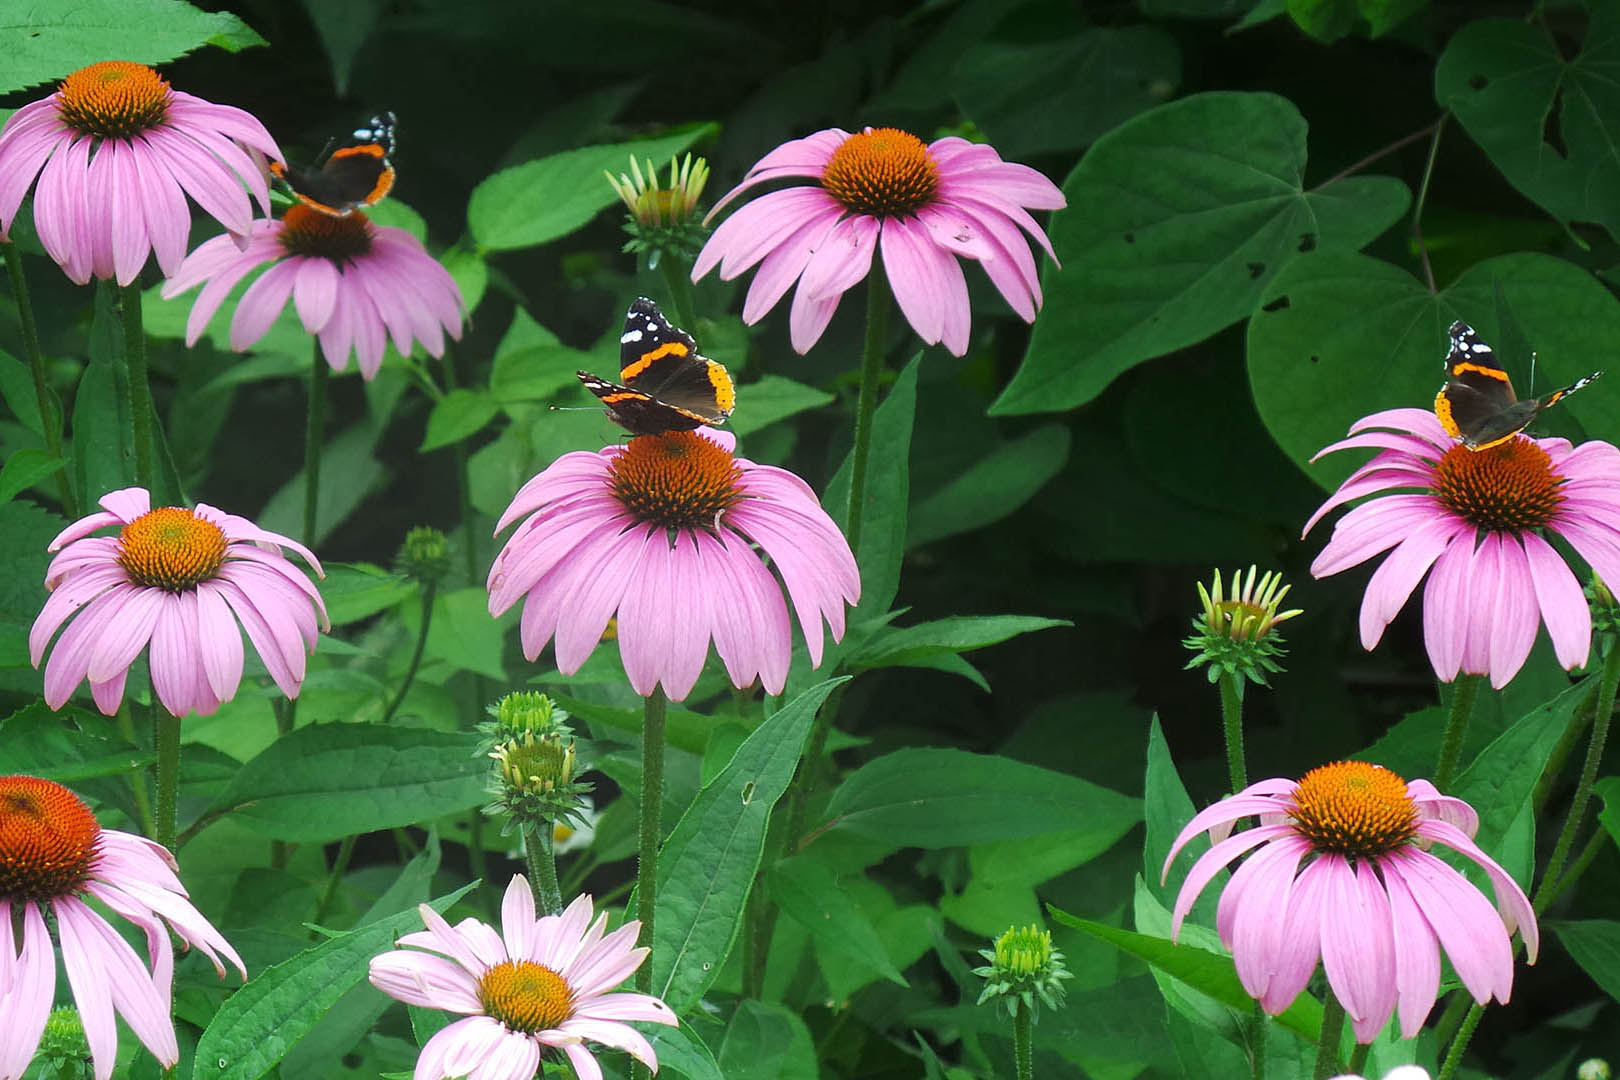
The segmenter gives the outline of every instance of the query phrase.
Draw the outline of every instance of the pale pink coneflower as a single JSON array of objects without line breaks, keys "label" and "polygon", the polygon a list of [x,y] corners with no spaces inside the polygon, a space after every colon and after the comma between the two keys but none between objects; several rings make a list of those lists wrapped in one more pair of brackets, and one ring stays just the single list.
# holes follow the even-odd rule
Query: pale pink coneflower
[{"label": "pale pink coneflower", "polygon": [[25,196],[33,188],[33,225],[45,250],[73,281],[82,285],[93,277],[131,284],[153,251],[164,276],[175,274],[184,257],[191,224],[187,194],[231,234],[246,236],[254,216],[248,193],[269,213],[266,159],[281,156],[276,144],[259,120],[239,108],[212,103],[175,89],[149,67],[126,61],[103,61],[70,74],[53,94],[17,109],[0,132],[0,237],[9,230]]},{"label": "pale pink coneflower", "polygon": [[[1415,1037],[1438,996],[1442,946],[1464,988],[1480,1003],[1509,1000],[1514,960],[1509,936],[1517,929],[1533,964],[1540,944],[1535,915],[1522,889],[1473,840],[1479,817],[1464,801],[1442,795],[1425,779],[1407,783],[1391,771],[1365,762],[1339,762],[1314,769],[1297,782],[1281,778],[1262,780],[1198,813],[1177,837],[1164,864],[1164,875],[1183,846],[1205,830],[1216,843],[1193,865],[1178,895],[1171,920],[1173,940],[1200,893],[1223,867],[1253,849],[1222,891],[1215,918],[1221,942],[1231,951],[1242,986],[1273,1016],[1283,1012],[1306,986],[1320,959],[1330,987],[1352,1021],[1357,1042],[1370,1043],[1397,1010],[1402,1038]],[[1496,896],[1495,906],[1459,872],[1426,849],[1436,843],[1450,847],[1483,868]],[[1232,836],[1232,824],[1254,815],[1261,824]]]},{"label": "pale pink coneflower", "polygon": [[1423,625],[1428,656],[1439,679],[1450,682],[1461,673],[1489,676],[1493,687],[1504,687],[1522,667],[1544,620],[1559,664],[1569,670],[1587,663],[1592,621],[1578,580],[1544,535],[1560,536],[1607,581],[1620,581],[1620,449],[1599,440],[1573,446],[1568,440],[1519,435],[1486,450],[1471,450],[1448,436],[1432,412],[1414,407],[1377,412],[1354,423],[1347,438],[1327,447],[1316,456],[1350,448],[1375,448],[1380,452],[1354,472],[1308,520],[1306,533],[1328,512],[1352,500],[1374,495],[1336,522],[1331,539],[1312,563],[1312,575],[1325,578],[1389,551],[1368,583],[1359,612],[1362,646],[1371,651],[1424,576]]},{"label": "pale pink coneflower", "polygon": [[959,357],[968,349],[971,316],[966,282],[958,257],[978,261],[1012,309],[1030,323],[1043,302],[1036,264],[1024,233],[1056,260],[1049,240],[1026,209],[1053,210],[1067,205],[1061,191],[1036,169],[1004,161],[992,147],[949,135],[926,145],[912,134],[893,128],[868,128],[857,134],[831,128],[786,143],[767,153],[713,209],[711,218],[740,194],[770,180],[803,178],[815,181],[767,193],[737,210],[716,229],[694,262],[694,282],[717,266],[726,281],[759,264],[743,308],[744,322],[755,324],[798,282],[790,312],[790,337],[793,348],[803,354],[821,337],[845,291],[868,276],[876,254],[902,312],[924,343],[941,343]]},{"label": "pale pink coneflower", "polygon": [[[222,979],[226,975],[222,956],[247,978],[241,957],[188,900],[173,856],[158,843],[128,833],[101,828],[88,807],[70,790],[52,781],[28,776],[0,776],[0,964],[0,1077],[22,1077],[36,1051],[55,997],[57,961],[44,911],[53,915],[64,969],[91,1053],[96,1080],[111,1077],[118,1049],[115,1013],[125,1020],[140,1041],[167,1069],[178,1064],[179,1050],[170,1014],[174,956],[169,930],[208,957]],[[94,899],[144,932],[149,955],[146,963],[88,899]]]},{"label": "pale pink coneflower", "polygon": [[414,1073],[415,1080],[470,1076],[482,1080],[530,1080],[537,1072],[546,1048],[561,1049],[580,1080],[601,1080],[603,1073],[586,1041],[625,1051],[657,1072],[657,1055],[648,1040],[624,1021],[677,1025],[673,1011],[659,998],[637,992],[611,992],[639,968],[650,950],[634,946],[642,924],[633,920],[606,934],[607,913],[593,920],[591,897],[579,896],[561,914],[536,917],[533,897],[526,878],[514,876],[503,898],[501,932],[472,917],[452,926],[425,903],[418,908],[427,929],[400,937],[396,949],[371,959],[369,982],[389,996],[419,1007],[465,1014],[435,1034],[422,1049]]},{"label": "pale pink coneflower", "polygon": [[444,355],[444,331],[460,340],[464,302],[452,276],[404,229],[374,224],[359,210],[338,218],[295,203],[281,219],[255,221],[245,250],[221,236],[200,244],[162,289],[167,300],[203,284],[187,320],[186,343],[193,346],[228,295],[244,278],[262,266],[269,266],[240,296],[230,323],[230,348],[244,351],[267,332],[291,298],[306,332],[317,336],[325,359],[334,371],[346,370],[352,350],[364,379],[371,379],[380,368],[389,337],[402,357],[410,354],[414,338],[434,358]]},{"label": "pale pink coneflower", "polygon": [[[57,710],[87,678],[96,704],[107,716],[118,712],[130,667],[148,643],[151,684],[160,704],[177,718],[193,712],[207,716],[235,694],[243,672],[243,630],[278,687],[289,698],[296,698],[320,628],[328,628],[324,602],[314,585],[279,550],[290,547],[320,576],[320,563],[302,544],[210,506],[151,508],[149,492],[133,486],[102,497],[102,511],[81,518],[62,531],[48,546],[55,554],[44,581],[50,595],[30,631],[30,660],[37,669],[55,632],[67,623],[51,652],[43,677],[46,703]],[[108,526],[121,529],[117,536],[90,536]]]},{"label": "pale pink coneflower", "polygon": [[496,533],[528,514],[495,559],[487,581],[490,613],[496,616],[527,596],[519,631],[524,653],[531,662],[555,635],[557,669],[571,675],[586,661],[616,613],[619,649],[630,685],[645,698],[660,685],[671,700],[684,700],[702,671],[711,637],[733,685],[747,688],[757,677],[770,694],[783,691],[791,657],[791,629],[784,586],[803,630],[813,667],[823,656],[823,620],[836,642],[845,632],[845,605],[859,601],[859,573],[848,543],[801,478],[786,470],[732,456],[736,438],[727,432],[680,431],[634,437],[628,444],[565,454],[522,487],[498,522]]}]

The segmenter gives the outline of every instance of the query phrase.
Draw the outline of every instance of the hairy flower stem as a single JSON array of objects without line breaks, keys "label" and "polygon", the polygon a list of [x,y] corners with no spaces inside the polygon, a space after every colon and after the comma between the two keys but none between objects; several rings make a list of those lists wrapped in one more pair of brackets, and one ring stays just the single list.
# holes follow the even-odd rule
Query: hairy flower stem
[{"label": "hairy flower stem", "polygon": [[170,714],[159,705],[153,704],[154,739],[156,750],[155,785],[156,789],[152,839],[166,848],[174,851],[177,831],[177,799],[180,751],[180,719]]},{"label": "hairy flower stem", "polygon": [[1026,1003],[1015,1004],[1014,1034],[1015,1063],[1017,1080],[1033,1080],[1033,1040],[1032,1036],[1033,1010]]},{"label": "hairy flower stem", "polygon": [[1267,1064],[1267,1041],[1269,1033],[1270,1018],[1264,1011],[1259,1002],[1254,1001],[1250,1021],[1251,1043],[1250,1050],[1251,1072],[1251,1080],[1265,1080]]},{"label": "hairy flower stem", "polygon": [[128,398],[134,443],[136,482],[150,491],[153,485],[152,406],[142,314],[142,295],[138,281],[118,288],[128,382]]},{"label": "hairy flower stem", "polygon": [[852,552],[859,558],[861,526],[865,502],[865,487],[873,420],[877,404],[878,384],[882,375],[890,298],[885,275],[878,260],[874,260],[868,278],[866,330],[851,463],[849,498],[845,520],[845,533]]},{"label": "hairy flower stem", "polygon": [[530,879],[534,886],[537,915],[560,915],[564,909],[556,869],[553,839],[554,826],[550,822],[525,821],[522,827],[526,862]]},{"label": "hairy flower stem", "polygon": [[1223,720],[1230,788],[1234,794],[1247,788],[1247,778],[1242,720],[1243,681],[1240,677],[1228,671],[1221,674],[1218,681]]},{"label": "hairy flower stem", "polygon": [[1484,1007],[1475,1003],[1470,1008],[1456,1036],[1452,1041],[1436,1080],[1452,1080],[1457,1071],[1468,1044],[1484,1012]]},{"label": "hairy flower stem", "polygon": [[1587,755],[1569,811],[1532,903],[1537,915],[1542,916],[1556,894],[1559,879],[1583,819],[1599,769],[1607,738],[1620,679],[1620,642],[1609,639],[1594,713]]},{"label": "hairy flower stem", "polygon": [[[644,700],[642,755],[643,764],[639,826],[639,848],[636,879],[637,917],[641,924],[640,943],[650,949],[654,944],[658,861],[661,833],[661,810],[665,745],[666,699],[661,685]],[[646,994],[652,991],[652,963],[641,964],[636,974],[636,988]],[[637,1062],[632,1069],[633,1080],[648,1080],[652,1074],[647,1067]]]},{"label": "hairy flower stem", "polygon": [[1473,709],[1483,677],[1478,675],[1463,674],[1458,677],[1454,684],[1453,699],[1432,781],[1437,789],[1448,794],[1455,776]]},{"label": "hairy flower stem", "polygon": [[1342,1005],[1329,989],[1324,1000],[1318,1051],[1312,1075],[1315,1080],[1326,1080],[1341,1073],[1339,1051],[1346,1014]]},{"label": "hairy flower stem", "polygon": [[683,260],[674,257],[666,250],[659,260],[659,266],[666,283],[679,327],[690,333],[695,333],[695,311],[693,307],[689,277],[690,266]]},{"label": "hairy flower stem", "polygon": [[[54,459],[61,460],[63,456],[61,439],[62,419],[59,405],[49,385],[42,351],[21,256],[15,243],[0,240],[17,307],[23,349],[33,377],[43,436],[48,454]],[[70,520],[78,518],[79,513],[68,470],[64,468],[56,473],[56,482],[64,516]]]},{"label": "hairy flower stem", "polygon": [[[355,835],[351,834],[343,838],[326,883],[316,907],[312,922],[318,925],[323,923],[329,914],[342,880],[351,862],[357,839]],[[311,930],[311,940],[321,940],[324,935],[318,930]]]},{"label": "hairy flower stem", "polygon": [[1533,813],[1538,819],[1544,810],[1561,778],[1564,767],[1592,720],[1601,684],[1601,678],[1592,684],[1588,692],[1572,712],[1563,732],[1551,751],[1534,788],[1531,805]]},{"label": "hairy flower stem", "polygon": [[423,655],[431,623],[437,582],[429,580],[421,585],[421,624],[412,655],[398,691],[382,716],[381,723],[386,724],[392,719],[403,701],[413,681]]},{"label": "hairy flower stem", "polygon": [[302,539],[306,546],[313,548],[316,542],[316,528],[319,488],[320,463],[324,438],[326,400],[330,371],[322,356],[319,341],[315,341],[307,413],[305,453],[305,480]]}]

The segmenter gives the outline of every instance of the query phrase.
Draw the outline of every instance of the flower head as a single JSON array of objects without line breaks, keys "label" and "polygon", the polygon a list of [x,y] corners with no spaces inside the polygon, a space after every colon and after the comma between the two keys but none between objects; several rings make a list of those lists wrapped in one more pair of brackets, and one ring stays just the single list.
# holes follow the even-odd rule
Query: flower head
[{"label": "flower head", "polygon": [[648,266],[655,269],[666,252],[688,260],[697,252],[707,231],[694,217],[697,204],[709,175],[706,159],[686,154],[684,161],[670,160],[668,182],[661,186],[651,159],[645,161],[645,172],[634,156],[630,156],[630,173],[616,177],[604,171],[609,183],[631,214],[624,228],[632,236],[623,249],[628,252],[648,252]]},{"label": "flower head", "polygon": [[[221,977],[225,975],[222,955],[247,977],[239,955],[188,900],[172,855],[162,846],[136,835],[101,828],[85,803],[57,782],[26,776],[0,776],[0,1013],[0,1077],[20,1077],[36,1053],[51,1010],[55,991],[56,957],[44,912],[53,915],[63,964],[93,1062],[95,1080],[105,1080],[112,1075],[117,1050],[116,1012],[165,1067],[173,1067],[180,1057],[170,1014],[174,956],[169,930],[208,957]],[[148,956],[145,962],[87,898],[93,899],[145,932]]]},{"label": "flower head", "polygon": [[289,207],[281,220],[256,220],[245,249],[220,236],[205,242],[192,252],[163,288],[162,295],[169,299],[204,283],[188,318],[186,340],[192,346],[234,286],[261,266],[269,266],[239,298],[230,326],[230,346],[244,351],[266,333],[291,297],[305,330],[318,336],[326,361],[336,371],[346,370],[352,350],[364,378],[371,379],[380,367],[389,337],[401,355],[410,355],[414,338],[435,358],[444,354],[444,331],[459,340],[464,302],[452,277],[412,235],[397,227],[375,225],[359,210],[338,218],[298,204]]},{"label": "flower head", "polygon": [[470,917],[452,927],[428,905],[418,907],[427,929],[399,938],[397,949],[372,958],[369,979],[381,991],[408,1004],[466,1015],[434,1035],[423,1048],[414,1073],[415,1080],[472,1075],[482,1080],[529,1080],[537,1073],[544,1048],[561,1048],[581,1080],[602,1080],[602,1070],[584,1041],[624,1050],[656,1071],[656,1054],[646,1039],[623,1020],[676,1025],[676,1016],[661,999],[640,993],[611,991],[638,969],[650,950],[633,947],[641,925],[634,920],[605,935],[606,912],[592,922],[593,906],[589,896],[578,896],[561,915],[536,917],[532,893],[525,877],[512,878],[502,902],[502,932]]},{"label": "flower head", "polygon": [[1370,651],[1426,574],[1422,615],[1427,649],[1436,676],[1449,682],[1461,672],[1490,676],[1493,687],[1504,687],[1522,667],[1543,620],[1559,661],[1567,670],[1587,663],[1592,622],[1580,584],[1545,535],[1558,535],[1607,580],[1620,580],[1620,449],[1597,440],[1574,447],[1565,439],[1518,436],[1485,450],[1473,451],[1449,438],[1432,412],[1408,408],[1376,413],[1354,423],[1347,438],[1325,448],[1320,454],[1365,446],[1381,451],[1355,471],[1311,517],[1306,532],[1331,510],[1359,497],[1375,496],[1344,515],[1310,569],[1320,579],[1390,551],[1369,581],[1359,614],[1362,644]]},{"label": "flower head", "polygon": [[175,274],[184,258],[191,223],[187,194],[230,233],[245,236],[253,220],[249,192],[269,214],[265,158],[281,156],[275,142],[257,119],[235,107],[218,105],[174,89],[151,68],[125,61],[104,61],[74,72],[49,96],[17,109],[0,132],[0,237],[10,228],[25,195],[34,188],[34,226],[45,249],[75,283],[84,284],[92,277],[133,282],[153,251],[165,276]]},{"label": "flower head", "polygon": [[[302,544],[210,506],[151,508],[147,490],[134,487],[112,492],[99,501],[104,510],[79,519],[53,539],[47,550],[58,552],[48,568],[44,587],[51,593],[30,631],[31,664],[38,667],[54,634],[67,622],[45,668],[45,699],[53,709],[60,708],[86,678],[100,711],[111,716],[121,704],[129,668],[149,641],[151,683],[160,703],[174,715],[210,714],[237,692],[244,659],[239,623],[282,693],[295,699],[305,672],[306,651],[314,651],[318,626],[327,627],[325,606],[315,586],[280,552],[289,547],[320,575],[320,564]],[[120,527],[118,536],[90,536],[104,527]]]},{"label": "flower head", "polygon": [[[1217,931],[1233,957],[1243,988],[1274,1016],[1287,1008],[1308,983],[1320,957],[1331,989],[1352,1019],[1356,1040],[1369,1043],[1398,1009],[1402,1037],[1415,1037],[1438,995],[1442,946],[1466,989],[1478,1002],[1509,1000],[1514,957],[1509,938],[1517,929],[1533,964],[1540,938],[1531,904],[1515,881],[1473,841],[1479,818],[1465,802],[1441,795],[1428,780],[1406,782],[1385,768],[1362,762],[1337,762],[1311,771],[1298,782],[1280,778],[1261,781],[1200,811],[1176,838],[1164,865],[1165,875],[1178,852],[1200,832],[1208,831],[1215,843],[1191,868],[1173,911],[1173,939],[1201,891],[1231,860],[1253,850],[1224,888],[1217,910]],[[1427,850],[1434,842],[1448,846],[1479,865],[1491,880],[1496,908],[1463,875]],[[1234,822],[1258,815],[1260,826],[1229,836]]]},{"label": "flower head", "polygon": [[496,796],[485,812],[509,814],[512,823],[560,826],[570,823],[583,824],[586,795],[593,786],[575,779],[580,771],[573,732],[566,722],[569,715],[542,693],[521,691],[508,694],[488,710],[497,720],[479,726],[489,737],[486,754],[496,762],[491,791]]},{"label": "flower head", "polygon": [[858,601],[860,586],[856,563],[846,541],[803,480],[785,470],[733,457],[735,437],[725,432],[682,432],[639,436],[626,445],[566,454],[522,487],[498,523],[497,532],[529,514],[497,556],[488,577],[489,609],[496,616],[527,596],[519,631],[525,655],[531,660],[555,636],[557,668],[566,675],[578,670],[601,639],[611,617],[617,615],[617,637],[627,676],[636,693],[647,697],[659,684],[673,701],[690,693],[703,667],[711,636],[733,684],[744,688],[759,678],[769,693],[781,693],[789,668],[791,630],[783,587],[798,616],[813,665],[820,665],[823,620],[837,641],[845,626],[844,605]]},{"label": "flower head", "polygon": [[1054,210],[1067,205],[1059,189],[1033,168],[1003,161],[992,147],[949,136],[926,145],[914,135],[892,128],[867,129],[856,134],[832,128],[781,145],[757,162],[739,185],[717,203],[710,217],[750,187],[782,178],[806,178],[816,182],[769,192],[736,211],[717,228],[692,267],[694,282],[716,266],[727,281],[759,264],[743,308],[744,322],[756,323],[798,282],[789,317],[792,347],[803,354],[816,343],[829,323],[844,292],[867,276],[877,252],[898,305],[915,331],[927,343],[943,342],[955,356],[967,352],[971,317],[966,282],[957,257],[978,261],[1012,309],[1030,323],[1043,301],[1035,262],[1021,229],[1057,262],[1047,237],[1026,209]]},{"label": "flower head", "polygon": [[1275,660],[1286,652],[1275,626],[1302,613],[1300,609],[1278,611],[1291,586],[1281,586],[1281,573],[1268,572],[1256,581],[1257,568],[1251,564],[1246,580],[1240,571],[1232,572],[1229,589],[1224,589],[1220,573],[1216,571],[1211,589],[1196,584],[1202,606],[1202,618],[1193,618],[1194,635],[1182,643],[1196,654],[1185,667],[1190,668],[1208,664],[1209,680],[1214,683],[1224,671],[1266,686],[1266,674],[1282,670]]},{"label": "flower head", "polygon": [[990,963],[972,971],[987,981],[977,1003],[995,999],[1015,1018],[1019,1009],[1027,1010],[1036,1018],[1041,1003],[1054,1010],[1063,1005],[1065,991],[1062,980],[1073,977],[1066,969],[1063,954],[1053,946],[1050,932],[1031,925],[1027,927],[1010,927],[997,938],[990,949],[980,950],[980,955]]},{"label": "flower head", "polygon": [[448,540],[442,532],[429,526],[421,526],[410,529],[395,558],[395,571],[420,584],[436,586],[449,573],[450,561]]}]

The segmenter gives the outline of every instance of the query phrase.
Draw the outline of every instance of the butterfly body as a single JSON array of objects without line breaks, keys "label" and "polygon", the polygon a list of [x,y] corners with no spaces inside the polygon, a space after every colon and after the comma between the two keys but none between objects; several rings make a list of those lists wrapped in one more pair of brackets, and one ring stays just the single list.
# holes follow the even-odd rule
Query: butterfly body
[{"label": "butterfly body", "polygon": [[1509,377],[1490,348],[1469,325],[1459,320],[1449,327],[1449,350],[1444,365],[1447,380],[1435,397],[1434,412],[1447,433],[1472,450],[1483,450],[1501,444],[1525,429],[1540,413],[1603,375],[1600,370],[1546,395],[1518,400]]},{"label": "butterfly body", "polygon": [[353,132],[346,141],[331,152],[319,168],[302,169],[279,161],[270,163],[271,173],[284,183],[299,201],[313,209],[332,216],[344,217],[356,210],[374,205],[389,194],[395,180],[395,171],[390,159],[395,146],[396,121],[393,112],[383,111]]},{"label": "butterfly body", "polygon": [[700,355],[692,335],[670,324],[653,301],[640,297],[630,306],[621,338],[620,382],[610,382],[584,371],[576,372],[583,385],[600,399],[610,418],[634,435],[653,434],[724,424],[735,403],[734,385],[724,365]]}]

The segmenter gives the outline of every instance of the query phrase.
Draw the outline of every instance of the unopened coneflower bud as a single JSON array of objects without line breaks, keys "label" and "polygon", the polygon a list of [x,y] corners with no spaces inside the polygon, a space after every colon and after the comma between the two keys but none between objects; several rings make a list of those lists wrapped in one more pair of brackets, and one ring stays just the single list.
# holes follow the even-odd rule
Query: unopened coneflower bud
[{"label": "unopened coneflower bud", "polygon": [[592,787],[576,781],[580,768],[575,737],[566,722],[568,714],[542,693],[517,692],[507,695],[489,709],[496,721],[479,726],[489,737],[483,752],[495,762],[491,791],[495,798],[485,812],[510,814],[513,824],[583,823],[584,794]]},{"label": "unopened coneflower bud", "polygon": [[1610,1080],[1611,1070],[1608,1062],[1604,1059],[1594,1057],[1582,1061],[1576,1071],[1577,1080]]},{"label": "unopened coneflower bud", "polygon": [[1233,571],[1227,584],[1217,570],[1208,589],[1200,582],[1196,585],[1203,611],[1192,619],[1194,634],[1182,643],[1195,654],[1185,667],[1192,668],[1207,665],[1210,682],[1216,682],[1224,672],[1266,685],[1266,674],[1282,670],[1276,660],[1286,653],[1277,625],[1302,613],[1300,609],[1279,610],[1291,586],[1282,585],[1280,573],[1269,571],[1261,576],[1252,564],[1247,572]]},{"label": "unopened coneflower bud", "polygon": [[623,249],[628,252],[647,252],[649,268],[656,268],[663,255],[674,255],[690,261],[707,234],[696,214],[696,207],[709,174],[706,160],[687,154],[683,160],[670,159],[668,182],[661,185],[651,159],[639,163],[633,154],[630,159],[630,172],[616,177],[604,171],[609,184],[627,207],[630,215],[625,226],[632,238]]},{"label": "unopened coneflower bud", "polygon": [[978,1004],[994,999],[1015,1019],[1020,1009],[1027,1011],[1032,1018],[1038,1015],[1038,1002],[1054,1010],[1062,1006],[1065,992],[1061,981],[1073,977],[1066,969],[1062,953],[1054,948],[1050,932],[1031,925],[1027,927],[1011,927],[996,939],[992,948],[980,950],[980,955],[990,963],[972,971],[987,980]]},{"label": "unopened coneflower bud", "polygon": [[1620,606],[1613,593],[1599,575],[1594,573],[1589,584],[1585,587],[1584,592],[1591,613],[1594,629],[1599,632],[1613,632],[1620,629]]},{"label": "unopened coneflower bud", "polygon": [[443,532],[431,527],[421,526],[410,529],[395,559],[395,567],[398,572],[419,583],[437,585],[447,575],[450,565],[448,541]]}]

